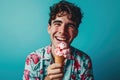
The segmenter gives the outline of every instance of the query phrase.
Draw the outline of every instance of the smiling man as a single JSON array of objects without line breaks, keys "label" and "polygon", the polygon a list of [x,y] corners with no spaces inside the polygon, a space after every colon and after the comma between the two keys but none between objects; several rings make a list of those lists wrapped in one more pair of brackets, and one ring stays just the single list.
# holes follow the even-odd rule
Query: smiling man
[{"label": "smiling man", "polygon": [[[48,29],[48,33],[50,34],[51,44],[45,47],[39,49],[33,52],[27,56],[26,60],[24,73],[23,78],[23,80],[94,80],[93,76],[91,59],[90,58],[88,55],[81,51],[71,46],[71,43],[77,35],[78,33],[79,24],[81,23],[82,15],[80,8],[75,5],[72,3],[65,1],[59,1],[61,2],[57,3],[50,7],[50,15]],[[62,52],[62,50],[67,52],[66,49],[69,50],[69,56],[62,58],[64,57],[60,57],[58,58],[64,61],[61,63],[56,63],[55,59],[57,51],[58,52]],[[65,48],[59,50],[60,47],[57,46],[61,43],[65,43]]]},{"label": "smiling man", "polygon": [[[78,30],[76,26],[76,23],[71,20],[67,17],[71,16],[67,13],[65,12],[60,12],[58,15],[56,15],[56,17],[53,21],[52,19],[51,25],[48,26],[48,33],[50,34],[52,45],[52,49],[54,49],[58,43],[59,44],[60,42],[64,42],[68,44],[69,47],[73,39],[77,36]],[[61,16],[58,16],[60,13],[61,13]]]}]

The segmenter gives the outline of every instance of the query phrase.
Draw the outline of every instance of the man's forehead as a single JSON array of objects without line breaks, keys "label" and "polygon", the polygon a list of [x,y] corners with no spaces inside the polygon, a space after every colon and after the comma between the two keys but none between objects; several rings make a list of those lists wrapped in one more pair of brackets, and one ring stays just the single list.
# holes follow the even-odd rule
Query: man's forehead
[{"label": "man's forehead", "polygon": [[57,13],[55,18],[65,16],[67,16],[68,19],[74,22],[72,19],[73,17],[73,15],[65,11],[62,11]]}]

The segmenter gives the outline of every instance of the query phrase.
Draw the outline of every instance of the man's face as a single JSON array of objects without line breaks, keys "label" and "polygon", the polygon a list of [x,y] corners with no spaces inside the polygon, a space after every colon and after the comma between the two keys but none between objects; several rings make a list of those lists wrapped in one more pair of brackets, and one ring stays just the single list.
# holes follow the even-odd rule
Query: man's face
[{"label": "man's face", "polygon": [[51,25],[48,26],[48,32],[50,35],[51,40],[52,44],[52,47],[55,48],[56,47],[58,43],[62,42],[66,42],[69,47],[73,39],[77,36],[78,30],[77,30],[75,22],[74,22],[69,19],[68,19],[67,15],[63,15],[65,16],[59,17],[57,16],[53,21],[52,19]]}]

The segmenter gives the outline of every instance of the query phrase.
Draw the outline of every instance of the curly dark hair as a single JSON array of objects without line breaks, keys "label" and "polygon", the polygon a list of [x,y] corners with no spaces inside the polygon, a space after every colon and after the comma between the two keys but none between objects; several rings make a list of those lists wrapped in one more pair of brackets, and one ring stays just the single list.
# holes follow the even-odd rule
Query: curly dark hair
[{"label": "curly dark hair", "polygon": [[66,13],[67,11],[68,16],[69,14],[69,19],[76,23],[76,27],[78,28],[80,23],[83,21],[81,21],[83,16],[80,8],[75,5],[74,4],[64,0],[63,0],[61,1],[58,3],[57,3],[50,7],[50,12],[49,16],[50,16],[49,20],[49,24],[51,25],[51,21],[55,19],[58,14],[60,15],[58,16],[63,16],[65,11]]}]

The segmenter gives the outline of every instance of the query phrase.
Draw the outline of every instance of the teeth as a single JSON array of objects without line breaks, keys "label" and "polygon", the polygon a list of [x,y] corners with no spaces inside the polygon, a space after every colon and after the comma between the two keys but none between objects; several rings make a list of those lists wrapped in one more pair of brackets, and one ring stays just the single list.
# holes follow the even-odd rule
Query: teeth
[{"label": "teeth", "polygon": [[59,40],[68,40],[65,38],[59,37],[55,37]]}]

